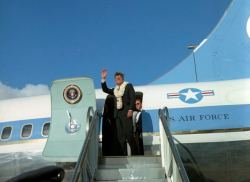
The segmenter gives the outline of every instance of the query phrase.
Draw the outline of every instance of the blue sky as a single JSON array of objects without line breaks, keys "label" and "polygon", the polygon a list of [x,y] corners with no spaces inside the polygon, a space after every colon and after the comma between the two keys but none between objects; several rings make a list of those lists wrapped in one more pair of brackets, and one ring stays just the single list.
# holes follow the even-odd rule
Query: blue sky
[{"label": "blue sky", "polygon": [[51,83],[56,79],[85,76],[93,78],[96,89],[100,87],[101,72],[104,67],[108,70],[107,83],[109,87],[115,86],[113,76],[116,70],[125,73],[125,81],[131,82],[134,86],[145,85],[159,77],[168,71],[190,54],[192,50],[187,49],[187,45],[197,45],[208,36],[223,15],[232,0],[159,0],[155,1],[151,0],[52,0],[0,0],[0,64],[0,99],[43,94],[47,94]]}]

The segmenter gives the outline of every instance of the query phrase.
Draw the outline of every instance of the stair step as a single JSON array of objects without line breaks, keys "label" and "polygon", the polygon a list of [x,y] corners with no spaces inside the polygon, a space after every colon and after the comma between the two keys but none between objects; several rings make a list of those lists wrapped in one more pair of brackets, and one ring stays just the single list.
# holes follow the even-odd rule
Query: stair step
[{"label": "stair step", "polygon": [[137,157],[131,156],[133,157],[127,156],[123,157],[99,157],[98,164],[101,165],[118,165],[135,164],[161,164],[161,156],[143,156]]},{"label": "stair step", "polygon": [[135,168],[160,168],[162,167],[161,164],[111,164],[107,165],[98,165],[98,169],[120,169]]},{"label": "stair step", "polygon": [[129,180],[152,179],[164,179],[165,177],[163,168],[142,168],[140,169],[97,169],[95,172],[95,180],[106,181],[111,180],[109,181],[116,180]]}]

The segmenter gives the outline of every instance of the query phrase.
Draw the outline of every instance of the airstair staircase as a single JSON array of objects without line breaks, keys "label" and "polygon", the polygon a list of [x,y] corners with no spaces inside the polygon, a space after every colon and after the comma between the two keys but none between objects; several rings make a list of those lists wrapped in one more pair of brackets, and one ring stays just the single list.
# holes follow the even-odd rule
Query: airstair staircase
[{"label": "airstair staircase", "polygon": [[162,168],[161,160],[161,156],[153,156],[147,155],[149,156],[141,156],[133,157],[135,156],[119,157],[99,157],[98,163],[98,167],[95,172],[95,181],[100,182],[167,182],[167,179],[165,177],[165,172],[163,166]]},{"label": "airstair staircase", "polygon": [[[95,113],[91,122],[90,128],[85,141],[83,147],[76,165],[74,173],[71,179],[71,182],[189,182],[189,180],[178,152],[169,129],[169,119],[167,107],[163,109],[159,109],[159,118],[161,145],[161,155],[154,155],[113,157],[109,157],[99,156],[98,143],[99,128],[98,119],[98,115],[97,110]],[[166,111],[166,115],[164,114]]]}]

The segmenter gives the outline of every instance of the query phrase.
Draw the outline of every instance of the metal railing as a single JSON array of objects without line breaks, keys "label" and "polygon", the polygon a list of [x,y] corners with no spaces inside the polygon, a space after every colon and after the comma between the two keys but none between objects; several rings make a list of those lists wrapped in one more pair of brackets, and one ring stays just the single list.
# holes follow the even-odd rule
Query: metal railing
[{"label": "metal railing", "polygon": [[98,164],[98,152],[99,152],[98,148],[99,140],[99,115],[98,110],[94,112],[93,107],[89,107],[87,115],[87,122],[86,129],[87,135],[80,154],[73,174],[71,180],[71,182],[92,182],[94,179],[94,174]]},{"label": "metal railing", "polygon": [[[175,144],[169,128],[170,125],[169,120],[169,115],[167,107],[166,107],[162,109],[159,109],[159,119],[160,133],[161,145],[162,165],[165,169],[165,173],[168,179],[171,179],[172,182],[178,182],[182,181],[185,182],[189,182],[189,180],[182,162],[178,151]],[[167,114],[165,116],[164,112],[165,113]]]}]

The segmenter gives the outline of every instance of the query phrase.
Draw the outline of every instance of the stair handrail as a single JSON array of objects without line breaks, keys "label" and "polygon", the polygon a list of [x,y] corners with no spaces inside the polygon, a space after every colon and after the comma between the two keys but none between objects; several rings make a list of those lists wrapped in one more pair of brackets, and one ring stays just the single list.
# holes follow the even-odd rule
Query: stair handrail
[{"label": "stair handrail", "polygon": [[168,178],[172,178],[172,180],[177,182],[181,181],[185,182],[189,182],[189,179],[181,159],[178,151],[175,144],[171,133],[169,127],[170,127],[169,116],[168,108],[164,107],[163,109],[159,109],[159,113],[158,111],[159,116],[160,136],[161,142],[161,146],[162,164],[165,170],[166,175]]},{"label": "stair handrail", "polygon": [[71,182],[78,182],[82,178],[81,182],[89,181],[93,181],[94,179],[94,173],[97,167],[98,156],[99,150],[98,151],[99,137],[99,124],[97,124],[99,120],[99,114],[97,110],[94,112],[93,106],[88,108],[87,119],[87,125],[89,122],[90,112],[94,113],[94,115],[91,121],[90,122],[90,126],[86,128],[87,135],[85,140],[81,151],[73,174],[71,180]]}]

